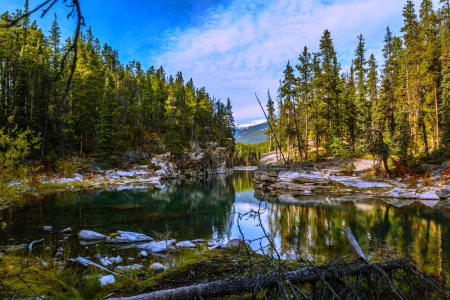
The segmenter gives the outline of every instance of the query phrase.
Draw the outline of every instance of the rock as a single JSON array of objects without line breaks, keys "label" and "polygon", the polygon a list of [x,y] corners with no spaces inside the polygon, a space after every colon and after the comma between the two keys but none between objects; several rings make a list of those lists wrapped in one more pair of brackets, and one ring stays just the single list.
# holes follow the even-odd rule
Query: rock
[{"label": "rock", "polygon": [[178,242],[175,246],[179,248],[194,248],[198,246],[190,241],[180,241],[182,242]]},{"label": "rock", "polygon": [[440,200],[440,197],[436,194],[437,193],[433,191],[429,191],[424,193],[419,196],[419,199],[424,200]]},{"label": "rock", "polygon": [[117,257],[109,258],[109,259],[112,264],[116,264],[117,265],[122,263],[123,261],[123,259],[119,256],[121,255],[117,255]]},{"label": "rock", "polygon": [[108,239],[108,237],[102,234],[89,230],[83,230],[79,232],[78,237],[80,240],[89,241],[97,241],[104,240]]},{"label": "rock", "polygon": [[115,281],[115,277],[112,275],[107,275],[105,276],[101,276],[99,279],[101,286],[102,286],[116,282]]},{"label": "rock", "polygon": [[72,231],[72,230],[69,226],[69,228],[64,229],[60,231],[59,232],[59,233],[66,234],[73,232]]},{"label": "rock", "polygon": [[208,241],[207,246],[209,247],[213,247],[216,243],[212,241]]},{"label": "rock", "polygon": [[144,234],[132,232],[122,231],[117,231],[120,235],[117,236],[113,238],[108,238],[106,242],[111,243],[133,243],[140,242],[151,241],[154,239]]},{"label": "rock", "polygon": [[330,179],[335,182],[336,182],[345,186],[348,186],[360,188],[371,188],[375,187],[380,188],[389,188],[393,186],[391,185],[386,183],[373,181],[365,181],[360,178],[361,177],[340,176],[330,176]]},{"label": "rock", "polygon": [[139,250],[143,250],[149,252],[155,252],[155,253],[167,251],[173,249],[172,244],[176,242],[177,241],[173,239],[171,240],[155,242],[155,241],[149,243],[138,245],[137,248]]},{"label": "rock", "polygon": [[53,227],[51,226],[44,226],[43,229],[45,232],[51,232],[53,229]]},{"label": "rock", "polygon": [[364,193],[367,195],[371,195],[374,193],[372,191],[368,190]]},{"label": "rock", "polygon": [[111,265],[113,265],[113,264],[110,259],[106,258],[101,258],[99,261],[99,263],[105,267],[107,267]]},{"label": "rock", "polygon": [[228,242],[227,243],[225,246],[226,249],[235,250],[243,249],[244,247],[244,242],[246,247],[250,247],[250,245],[242,240],[243,239],[235,238],[237,239],[233,239]]},{"label": "rock", "polygon": [[119,171],[116,172],[116,175],[122,177],[135,177],[135,173],[133,172],[128,172],[119,170]]},{"label": "rock", "polygon": [[83,177],[81,174],[77,173],[76,173],[73,175],[75,179],[77,179],[81,180]]},{"label": "rock", "polygon": [[54,257],[57,258],[61,258],[63,255],[63,253],[58,251],[55,255]]},{"label": "rock", "polygon": [[101,254],[97,254],[93,257],[97,260],[95,261],[100,261],[103,257]]},{"label": "rock", "polygon": [[120,266],[116,267],[114,271],[118,273],[130,273],[132,271],[136,271],[145,269],[146,268],[142,265],[138,264],[133,264],[135,265],[127,266]]},{"label": "rock", "polygon": [[404,190],[400,188],[397,187],[392,190],[381,194],[380,197],[392,198],[407,199],[415,199],[419,197],[419,193],[418,195],[415,190]]},{"label": "rock", "polygon": [[145,251],[143,250],[137,255],[141,258],[147,258],[148,257],[148,253]]},{"label": "rock", "polygon": [[441,199],[446,199],[450,198],[450,187],[444,187],[443,189],[436,191],[436,193],[439,197]]},{"label": "rock", "polygon": [[44,261],[43,260],[41,264],[43,268],[48,268],[48,264]]},{"label": "rock", "polygon": [[195,244],[205,242],[205,240],[201,239],[197,239],[190,241],[193,243],[197,243]]},{"label": "rock", "polygon": [[19,244],[21,245],[16,245],[8,246],[4,248],[6,253],[11,253],[20,251],[24,251],[27,250],[29,245],[27,244]]},{"label": "rock", "polygon": [[326,177],[321,174],[323,173],[317,172],[312,172],[308,174],[306,173],[301,173],[289,171],[281,171],[278,175],[278,181],[279,181],[302,183],[328,184],[330,179]]},{"label": "rock", "polygon": [[162,265],[163,264],[156,262],[158,263],[153,263],[151,266],[150,264],[149,271],[153,271],[155,273],[161,272],[165,270],[166,268],[166,267]]}]

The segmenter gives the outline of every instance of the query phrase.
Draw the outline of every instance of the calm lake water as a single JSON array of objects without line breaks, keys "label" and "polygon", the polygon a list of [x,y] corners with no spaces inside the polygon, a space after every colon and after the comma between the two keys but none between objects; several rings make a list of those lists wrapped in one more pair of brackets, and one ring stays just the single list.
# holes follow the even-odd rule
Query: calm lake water
[{"label": "calm lake water", "polygon": [[[444,210],[434,209],[418,201],[396,202],[348,196],[337,198],[328,197],[298,198],[282,197],[261,203],[254,195],[251,171],[236,171],[230,175],[189,182],[172,183],[161,189],[140,187],[136,189],[75,191],[61,192],[39,199],[30,199],[21,206],[0,211],[4,225],[0,230],[0,243],[5,246],[12,237],[16,243],[29,242],[44,237],[57,245],[64,235],[55,233],[67,227],[77,232],[83,229],[90,229],[107,235],[118,230],[141,232],[154,237],[156,232],[171,231],[171,237],[179,241],[198,238],[225,241],[241,236],[242,231],[246,240],[259,239],[263,234],[263,229],[272,235],[281,255],[287,259],[299,259],[320,263],[348,256],[350,251],[343,229],[349,225],[369,260],[378,261],[390,256],[394,257],[409,256],[415,260],[421,269],[443,277],[448,284],[450,280],[448,273],[450,269],[450,213]],[[256,240],[251,244],[255,251],[268,244],[266,240]],[[252,218],[248,215],[238,218],[246,212],[260,210],[259,218]],[[43,233],[43,225],[52,225],[54,233]],[[80,247],[74,235],[70,241],[73,248]]]}]

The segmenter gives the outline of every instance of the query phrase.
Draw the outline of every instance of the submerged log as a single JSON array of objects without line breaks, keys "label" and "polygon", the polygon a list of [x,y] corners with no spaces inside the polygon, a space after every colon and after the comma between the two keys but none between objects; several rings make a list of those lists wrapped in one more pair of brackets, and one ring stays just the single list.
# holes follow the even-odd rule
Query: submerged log
[{"label": "submerged log", "polygon": [[189,286],[160,291],[128,297],[118,298],[109,298],[109,300],[152,300],[163,299],[167,300],[172,299],[201,299],[204,297],[217,297],[226,295],[239,294],[254,291],[258,286],[267,289],[277,287],[280,281],[288,281],[295,284],[328,280],[342,279],[347,276],[352,276],[374,272],[380,272],[380,270],[387,272],[396,269],[406,269],[411,267],[411,261],[406,259],[399,259],[393,261],[373,264],[369,264],[359,261],[342,265],[314,266],[302,268],[294,271],[290,271],[282,273],[263,274],[249,277],[230,279],[226,279]]},{"label": "submerged log", "polygon": [[349,242],[352,249],[353,253],[356,258],[356,259],[365,261],[366,263],[367,261],[367,259],[366,259],[364,254],[354,236],[350,228],[348,227],[344,228],[345,234]]}]

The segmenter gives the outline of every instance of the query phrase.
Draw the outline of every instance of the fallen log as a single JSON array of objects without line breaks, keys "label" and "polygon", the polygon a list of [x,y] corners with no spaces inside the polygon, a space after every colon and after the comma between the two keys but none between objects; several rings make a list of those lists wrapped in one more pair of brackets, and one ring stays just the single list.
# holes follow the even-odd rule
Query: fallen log
[{"label": "fallen log", "polygon": [[263,274],[250,277],[226,279],[189,286],[176,288],[168,290],[163,290],[129,297],[117,298],[107,298],[111,300],[154,300],[163,299],[167,300],[174,299],[201,299],[204,297],[216,297],[235,294],[240,294],[253,291],[260,288],[269,289],[279,286],[280,281],[284,282],[288,281],[293,284],[306,283],[311,283],[319,281],[340,280],[347,276],[353,276],[373,272],[380,272],[380,270],[387,272],[397,269],[407,269],[413,266],[410,259],[399,259],[394,261],[371,264],[365,262],[357,261],[345,264],[331,264],[323,266],[317,266],[305,267],[294,271],[290,271],[282,273]]},{"label": "fallen log", "polygon": [[85,267],[93,266],[97,268],[113,275],[120,276],[120,275],[98,264],[88,260],[80,256],[74,259],[69,259],[69,261],[78,263],[84,266]]}]

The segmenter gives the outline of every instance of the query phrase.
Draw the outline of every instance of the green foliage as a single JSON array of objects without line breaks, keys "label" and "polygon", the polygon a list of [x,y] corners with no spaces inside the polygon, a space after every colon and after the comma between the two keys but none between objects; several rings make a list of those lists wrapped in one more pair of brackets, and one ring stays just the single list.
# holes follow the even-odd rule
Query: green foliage
[{"label": "green foliage", "polygon": [[268,152],[269,145],[269,141],[265,141],[265,142],[254,144],[236,143],[233,161],[235,165],[244,166],[254,166],[259,165],[260,155]]},{"label": "green foliage", "polygon": [[71,158],[65,159],[60,159],[56,161],[55,165],[55,169],[58,175],[62,176],[63,177],[71,177],[76,173],[78,169],[76,160],[76,156]]}]

